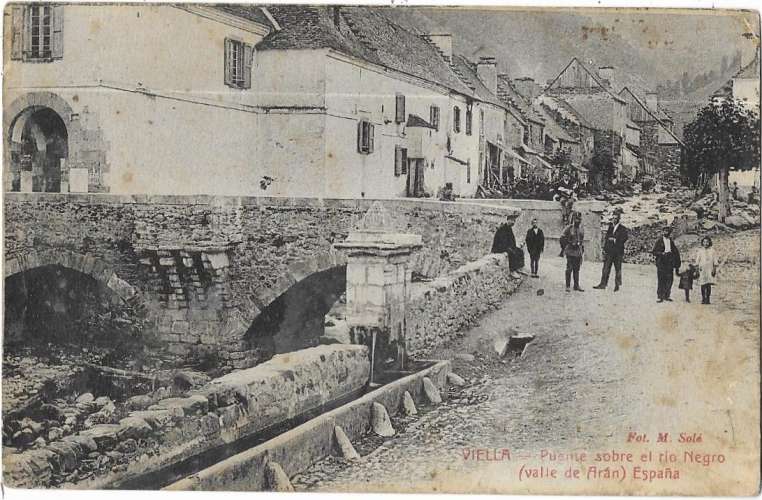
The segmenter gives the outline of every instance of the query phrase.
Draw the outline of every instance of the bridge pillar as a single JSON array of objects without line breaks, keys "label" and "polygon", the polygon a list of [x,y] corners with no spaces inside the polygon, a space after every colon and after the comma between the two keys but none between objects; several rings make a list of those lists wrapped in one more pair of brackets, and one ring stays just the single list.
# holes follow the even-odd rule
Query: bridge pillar
[{"label": "bridge pillar", "polygon": [[[410,258],[413,252],[422,247],[421,235],[394,233],[372,224],[366,214],[364,227],[349,234],[346,240],[334,245],[337,249],[345,251],[347,255],[346,316],[352,342],[369,346],[373,365],[372,376],[380,371],[404,369],[406,354],[405,336],[406,326],[405,318],[411,280]],[[368,214],[373,215],[374,208]]]}]

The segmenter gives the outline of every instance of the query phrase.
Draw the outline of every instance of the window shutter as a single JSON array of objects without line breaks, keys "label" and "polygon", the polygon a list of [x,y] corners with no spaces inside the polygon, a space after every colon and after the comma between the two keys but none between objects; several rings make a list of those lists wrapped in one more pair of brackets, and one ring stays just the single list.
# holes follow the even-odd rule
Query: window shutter
[{"label": "window shutter", "polygon": [[247,89],[251,89],[252,76],[253,50],[253,46],[248,44],[244,44],[244,52],[243,71],[243,75],[244,81],[243,88]]},{"label": "window shutter", "polygon": [[64,40],[63,38],[64,6],[52,6],[52,57],[55,59],[59,59],[63,58],[63,48]]},{"label": "window shutter", "polygon": [[373,153],[374,149],[374,126],[372,123],[366,122],[367,123],[368,143],[368,153]]},{"label": "window shutter", "polygon": [[365,153],[362,142],[363,136],[363,126],[364,122],[359,120],[357,128],[357,151],[360,153]]},{"label": "window shutter", "polygon": [[471,168],[470,159],[468,159],[466,165],[467,183],[471,184]]},{"label": "window shutter", "polygon": [[396,94],[396,123],[404,123],[406,114],[405,111],[405,96],[402,94]]},{"label": "window shutter", "polygon": [[467,136],[472,134],[472,112],[470,108],[466,111],[466,132]]},{"label": "window shutter", "polygon": [[394,176],[398,176],[402,175],[402,148],[399,146],[395,146],[394,169]]},{"label": "window shutter", "polygon": [[232,85],[232,65],[233,61],[232,52],[232,40],[226,38],[224,42],[224,83],[227,85]]},{"label": "window shutter", "polygon": [[407,173],[408,168],[407,162],[408,164],[407,157],[407,148],[401,148],[401,173],[404,175],[408,174]]},{"label": "window shutter", "polygon": [[430,109],[430,121],[435,130],[439,130],[440,118],[440,110],[438,106],[432,106]]},{"label": "window shutter", "polygon": [[32,40],[31,35],[31,15],[30,11],[29,6],[23,8],[24,10],[24,27],[23,31],[24,35],[22,37],[23,53],[22,57],[27,57],[31,55],[31,44]]},{"label": "window shutter", "polygon": [[24,7],[20,6],[12,6],[12,41],[11,58],[15,60],[22,58],[22,54],[23,48],[22,41],[24,29]]}]

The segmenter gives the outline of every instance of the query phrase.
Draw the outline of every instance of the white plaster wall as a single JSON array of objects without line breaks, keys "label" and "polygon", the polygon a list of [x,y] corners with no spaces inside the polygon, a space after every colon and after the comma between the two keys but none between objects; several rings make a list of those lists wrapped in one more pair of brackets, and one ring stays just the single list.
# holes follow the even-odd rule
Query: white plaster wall
[{"label": "white plaster wall", "polygon": [[[6,88],[21,87],[92,85],[100,82],[134,88],[140,83],[148,89],[223,102],[255,104],[254,93],[250,90],[235,89],[224,85],[224,41],[226,37],[233,37],[254,45],[263,38],[259,35],[167,5],[94,4],[66,4],[64,8],[64,46],[62,59],[44,63],[23,62],[9,59],[10,43],[5,44]],[[5,8],[6,40],[9,40],[10,8]]]},{"label": "white plaster wall", "polygon": [[742,101],[750,109],[759,109],[760,101],[760,79],[733,79],[733,97]]},{"label": "white plaster wall", "polygon": [[324,49],[317,50],[269,50],[256,52],[254,57],[252,87],[252,91],[256,93],[259,105],[267,107],[274,106],[299,107],[325,107],[326,74],[325,57],[328,51]]}]

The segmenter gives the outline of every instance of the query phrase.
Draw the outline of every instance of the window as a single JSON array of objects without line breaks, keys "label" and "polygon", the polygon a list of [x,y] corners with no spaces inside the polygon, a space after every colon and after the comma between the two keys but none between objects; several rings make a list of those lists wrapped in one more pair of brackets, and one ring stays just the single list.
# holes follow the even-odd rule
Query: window
[{"label": "window", "polygon": [[369,154],[373,152],[374,148],[374,125],[366,120],[361,120],[358,124],[358,135],[357,140],[358,148],[358,152],[362,154]]},{"label": "window", "polygon": [[465,129],[466,135],[472,135],[472,105],[470,102],[467,106],[465,120]]},{"label": "window", "polygon": [[396,94],[396,110],[395,119],[396,123],[406,123],[405,102],[405,96],[401,94]]},{"label": "window", "polygon": [[227,38],[225,41],[225,84],[232,87],[242,89],[247,89],[251,88],[251,70],[253,55],[253,46],[244,43],[238,40]]},{"label": "window", "polygon": [[460,132],[460,108],[456,105],[453,109],[453,130],[456,134]]},{"label": "window", "polygon": [[468,159],[466,165],[467,183],[470,184],[471,182],[471,168],[470,159]]},{"label": "window", "polygon": [[395,159],[394,172],[395,176],[406,175],[407,173],[407,149],[399,146],[395,146]]},{"label": "window", "polygon": [[439,130],[440,118],[440,110],[438,106],[431,105],[430,108],[430,123],[435,130]]},{"label": "window", "polygon": [[55,6],[47,4],[36,4],[38,5],[18,6],[12,6],[12,40],[11,55],[12,59],[43,62],[63,58],[63,6]]}]

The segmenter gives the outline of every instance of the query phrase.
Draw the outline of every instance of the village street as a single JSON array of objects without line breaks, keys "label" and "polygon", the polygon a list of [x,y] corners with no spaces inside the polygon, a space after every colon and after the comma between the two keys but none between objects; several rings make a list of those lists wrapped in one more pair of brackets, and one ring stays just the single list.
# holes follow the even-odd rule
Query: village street
[{"label": "village street", "polygon": [[[550,464],[539,460],[541,449],[556,452],[630,450],[676,451],[681,461],[685,450],[726,453],[726,464],[707,466],[672,465],[682,471],[682,480],[629,483],[628,492],[666,492],[695,491],[696,482],[706,482],[710,492],[729,493],[744,473],[755,474],[753,443],[759,439],[758,428],[740,429],[737,421],[758,422],[759,392],[747,386],[759,352],[759,292],[753,259],[740,263],[758,250],[759,231],[751,231],[717,241],[717,251],[732,256],[721,271],[711,305],[700,305],[700,290],[693,290],[693,303],[687,305],[675,282],[672,303],[656,304],[654,266],[624,264],[624,288],[619,292],[593,290],[600,275],[600,263],[584,263],[582,270],[583,293],[563,291],[563,260],[553,251],[546,252],[540,268],[541,279],[526,278],[518,291],[462,338],[432,354],[432,358],[453,359],[453,369],[469,382],[465,389],[451,388],[450,400],[433,409],[421,408],[418,416],[392,419],[399,433],[391,438],[369,438],[356,446],[364,459],[351,465],[333,457],[323,461],[292,479],[297,490],[502,492],[575,491],[616,493],[621,486],[617,481],[519,480],[519,468],[523,463]],[[507,325],[536,337],[520,359],[500,359],[494,351],[494,339],[506,334]],[[702,433],[702,442],[695,444],[676,444],[680,433]],[[645,445],[626,442],[630,431],[647,434],[650,443]],[[657,432],[669,432],[671,444],[655,444]],[[476,450],[482,450],[480,460],[473,460]],[[510,460],[506,460],[504,448],[510,450]]]}]

